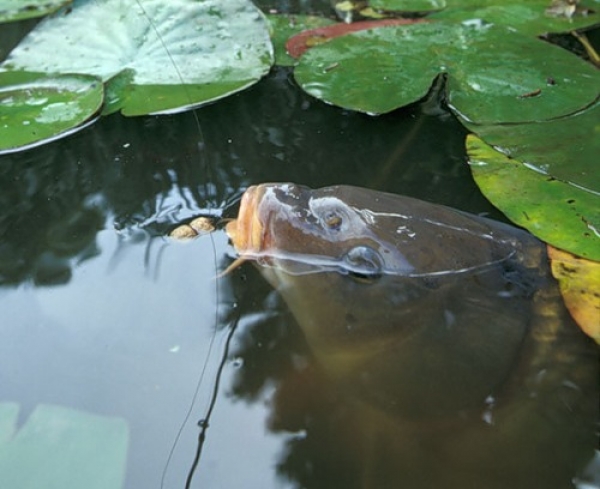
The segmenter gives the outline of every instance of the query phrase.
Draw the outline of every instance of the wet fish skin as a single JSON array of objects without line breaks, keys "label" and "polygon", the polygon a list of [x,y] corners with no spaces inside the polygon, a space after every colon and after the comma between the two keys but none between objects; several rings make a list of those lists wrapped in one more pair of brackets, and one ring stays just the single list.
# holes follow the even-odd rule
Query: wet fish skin
[{"label": "wet fish skin", "polygon": [[[238,221],[227,226],[239,254],[260,264],[261,272],[282,294],[300,324],[316,356],[340,383],[355,395],[385,410],[411,416],[444,415],[480,409],[488,396],[501,390],[515,367],[536,316],[533,298],[537,290],[552,285],[542,244],[527,233],[504,224],[410,198],[354,187],[338,186],[315,190],[291,184],[275,184],[253,187],[246,192]],[[347,255],[353,250],[371,250],[378,263],[363,270],[355,263],[348,265]],[[254,229],[242,240],[237,226],[240,221],[254,222]]]},{"label": "wet fish skin", "polygon": [[[247,189],[238,218],[226,228],[239,255],[253,261],[267,280],[281,293],[304,333],[314,356],[337,388],[347,396],[339,419],[349,415],[362,448],[349,458],[379,453],[363,463],[372,487],[382,487],[373,477],[380,472],[383,481],[414,481],[414,487],[429,487],[446,482],[453,487],[465,487],[465,483],[488,487],[527,487],[540,482],[546,487],[571,487],[571,478],[598,443],[593,427],[598,417],[598,350],[577,328],[562,303],[556,282],[551,276],[544,245],[524,231],[497,222],[406,197],[343,186],[313,190],[291,184],[267,184]],[[386,440],[386,452],[372,445],[374,439]],[[539,448],[554,445],[552,455]],[[439,458],[431,460],[431,449]]]}]

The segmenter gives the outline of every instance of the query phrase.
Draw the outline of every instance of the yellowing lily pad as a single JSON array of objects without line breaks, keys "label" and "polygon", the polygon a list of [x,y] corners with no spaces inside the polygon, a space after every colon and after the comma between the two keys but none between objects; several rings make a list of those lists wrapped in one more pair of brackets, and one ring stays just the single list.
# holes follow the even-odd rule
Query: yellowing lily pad
[{"label": "yellowing lily pad", "polygon": [[586,260],[548,245],[548,254],[551,260],[553,276],[559,281],[560,289],[567,307],[571,314],[582,330],[600,344],[600,262]]}]

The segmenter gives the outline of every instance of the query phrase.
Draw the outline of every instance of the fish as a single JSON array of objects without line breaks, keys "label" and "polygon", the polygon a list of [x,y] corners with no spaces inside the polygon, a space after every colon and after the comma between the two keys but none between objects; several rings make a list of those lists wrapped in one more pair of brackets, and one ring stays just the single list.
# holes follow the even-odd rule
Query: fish
[{"label": "fish", "polygon": [[[370,423],[368,440],[397,431],[396,439],[403,439],[401,451],[406,459],[410,439],[427,439],[436,454],[461,463],[467,460],[496,471],[506,463],[506,470],[515,474],[530,473],[531,478],[520,477],[523,487],[540,480],[533,458],[542,456],[538,444],[547,443],[554,423],[561,442],[577,438],[562,459],[545,472],[549,481],[570,485],[573,474],[591,454],[598,441],[593,427],[598,417],[598,359],[596,346],[578,329],[565,307],[549,266],[545,245],[525,231],[503,223],[408,197],[344,185],[314,189],[290,183],[252,185],[242,196],[238,216],[225,227],[239,259],[252,262],[268,282],[279,292],[297,321],[317,362],[359,415],[354,419],[378,419]],[[530,454],[526,457],[511,457],[511,451]],[[456,485],[478,482],[467,478]]]}]

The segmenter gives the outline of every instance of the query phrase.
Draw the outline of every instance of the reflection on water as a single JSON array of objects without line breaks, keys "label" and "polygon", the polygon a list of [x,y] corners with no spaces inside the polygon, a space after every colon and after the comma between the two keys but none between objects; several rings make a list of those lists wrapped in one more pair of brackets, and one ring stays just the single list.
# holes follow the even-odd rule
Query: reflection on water
[{"label": "reflection on water", "polygon": [[[205,417],[228,331],[240,317],[192,487],[235,487],[380,488],[411,473],[448,485],[463,478],[454,469],[470,457],[472,467],[484,460],[476,434],[461,438],[455,427],[441,423],[410,425],[345,396],[320,368],[291,315],[254,269],[246,266],[218,281],[214,276],[228,264],[226,238],[221,231],[181,245],[163,237],[174,225],[198,215],[233,216],[233,203],[249,184],[265,181],[295,181],[315,187],[342,182],[421,197],[476,212],[495,214],[473,185],[464,162],[463,132],[447,114],[416,107],[376,119],[324,106],[292,88],[288,71],[279,69],[253,89],[197,111],[201,130],[192,114],[132,119],[112,116],[68,139],[19,154],[0,157],[0,296],[3,318],[0,327],[0,400],[19,403],[22,424],[41,402],[126,420],[130,432],[125,488],[184,488],[201,433],[197,423]],[[534,426],[545,446],[560,446],[569,427],[551,413]],[[526,435],[514,452],[539,464],[542,472],[552,474],[552,459],[530,444]],[[596,427],[592,416],[577,419],[584,426],[583,445],[572,446],[573,455],[583,446],[585,453],[578,461],[585,464]],[[501,446],[496,456],[500,461],[513,447]],[[527,424],[507,424],[508,429],[527,430]],[[597,404],[596,391],[586,401]],[[597,362],[593,359],[589,367],[592,376]]]},{"label": "reflection on water", "polygon": [[[535,357],[527,358],[529,348],[523,348],[507,380],[509,387],[490,397],[475,410],[460,412],[451,409],[431,415],[429,405],[422,406],[424,414],[406,416],[390,413],[356,393],[331,370],[326,359],[313,357],[319,352],[308,349],[289,318],[285,326],[277,328],[265,321],[241,337],[244,347],[238,354],[243,362],[235,392],[247,399],[255,399],[257,390],[256,379],[248,386],[251,374],[263,376],[264,388],[275,385],[268,427],[276,433],[293,433],[278,459],[277,470],[283,480],[296,482],[301,487],[319,488],[340,487],[447,487],[526,488],[530,487],[563,488],[573,487],[572,480],[590,461],[597,445],[596,426],[598,406],[597,350],[575,330],[562,311],[558,314],[565,322],[559,331],[550,359],[542,360],[543,370]],[[392,380],[376,383],[384,397],[398,387]],[[424,347],[413,361],[424,363],[428,353]],[[449,356],[444,358],[450,370],[459,359]],[[334,296],[322,305],[312,304],[316,308],[322,307],[336,300]],[[389,357],[390,369],[396,368],[394,360]],[[282,359],[282,350],[292,353]],[[427,382],[427,374],[423,373],[421,382]],[[261,349],[260,357],[255,350],[258,344]]]},{"label": "reflection on water", "polygon": [[[219,214],[250,184],[263,181],[295,181],[313,186],[346,183],[372,187],[425,198],[429,195],[439,202],[480,212],[494,212],[467,177],[460,127],[447,114],[428,116],[417,108],[375,119],[326,107],[289,87],[289,71],[279,69],[271,77],[249,91],[198,111],[199,127],[193,114],[156,118],[126,119],[116,115],[104,119],[90,128],[68,139],[23,153],[1,157],[0,177],[2,181],[0,231],[5,238],[0,248],[0,282],[15,283],[30,279],[44,283],[59,283],[68,280],[69,259],[80,261],[95,253],[93,246],[94,235],[104,222],[125,234],[135,234],[140,226],[153,235],[162,234],[177,222],[201,213]],[[435,134],[436,144],[433,148],[427,134]]]}]

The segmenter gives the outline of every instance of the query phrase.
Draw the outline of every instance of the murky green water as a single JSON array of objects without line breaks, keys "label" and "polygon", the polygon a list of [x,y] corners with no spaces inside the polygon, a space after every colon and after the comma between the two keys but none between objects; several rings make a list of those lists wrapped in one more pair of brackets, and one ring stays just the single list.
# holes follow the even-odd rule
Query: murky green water
[{"label": "murky green water", "polygon": [[[219,280],[214,277],[229,264],[232,253],[222,230],[183,244],[164,237],[178,223],[198,215],[235,216],[237,199],[248,185],[266,181],[293,181],[315,187],[343,182],[409,195],[475,212],[499,217],[475,187],[466,168],[461,127],[433,103],[374,119],[321,104],[296,90],[287,70],[278,69],[254,88],[191,114],[130,119],[114,115],[69,138],[24,153],[0,157],[0,337],[0,404],[18,404],[17,427],[23,428],[39,405],[62,406],[126,426],[126,437],[110,438],[100,449],[111,452],[110,439],[125,445],[126,458],[110,465],[99,452],[90,457],[89,472],[71,466],[63,443],[44,453],[45,466],[33,454],[34,443],[24,441],[6,478],[14,489],[36,487],[34,472],[43,472],[43,481],[73,481],[78,470],[91,478],[110,467],[119,475],[123,463],[125,488],[184,488],[189,474],[194,488],[382,488],[371,474],[394,467],[417,467],[416,474],[426,475],[430,467],[446,467],[448,486],[459,480],[460,459],[450,457],[448,464],[439,463],[440,453],[431,453],[422,445],[418,453],[405,453],[402,436],[412,448],[421,429],[383,420],[369,410],[348,410],[320,371],[290,313],[250,264]],[[595,418],[578,418],[587,428],[567,451],[578,455],[582,468],[593,455]],[[542,473],[553,470],[552,453],[559,452],[551,426],[560,434],[572,420],[559,419],[557,425],[548,420],[547,461],[539,453],[531,457]],[[517,487],[509,474],[489,473],[488,486]],[[598,487],[600,469],[592,467],[579,478],[597,481],[579,488]],[[203,443],[198,440],[213,397],[217,393]],[[390,470],[389,487],[402,487],[403,475]],[[11,444],[0,450],[0,466],[10,454]],[[586,392],[588,404],[597,405],[597,392]],[[407,487],[421,487],[412,474]],[[194,459],[200,445],[203,449],[194,470]],[[438,426],[428,426],[425,441]],[[76,442],[89,449],[90,438]],[[556,487],[573,486],[562,479]],[[48,427],[35,435],[43,440]],[[485,472],[475,479],[485,482]],[[515,448],[520,458],[528,455]]]}]

